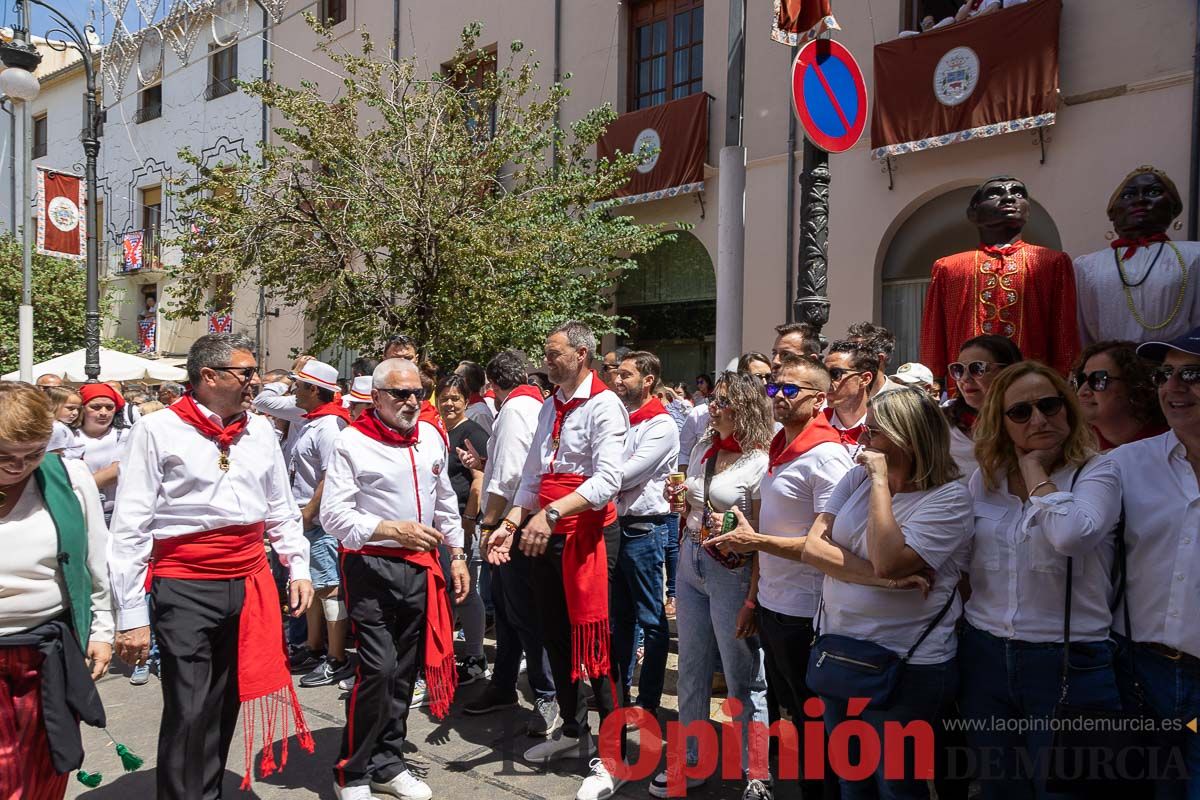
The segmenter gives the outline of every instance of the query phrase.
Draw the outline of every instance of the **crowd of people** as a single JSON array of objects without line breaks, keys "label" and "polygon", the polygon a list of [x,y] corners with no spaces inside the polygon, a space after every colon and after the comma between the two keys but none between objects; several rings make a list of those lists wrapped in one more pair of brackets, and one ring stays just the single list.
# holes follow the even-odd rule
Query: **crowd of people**
[{"label": "crowd of people", "polygon": [[[167,384],[139,405],[111,384],[0,384],[0,621],[0,797],[60,797],[82,754],[77,726],[50,724],[54,707],[94,724],[100,700],[88,680],[106,674],[115,649],[140,684],[156,669],[163,689],[156,785],[160,798],[215,798],[241,714],[248,781],[284,763],[289,729],[314,747],[295,691],[338,684],[346,691],[346,726],[332,772],[338,798],[422,800],[434,793],[405,763],[409,711],[525,714],[529,764],[581,758],[580,800],[610,797],[625,781],[626,740],[605,751],[591,718],[632,706],[661,715],[672,636],[678,645],[677,719],[689,733],[682,755],[669,754],[647,789],[652,797],[676,796],[709,780],[716,760],[735,760],[745,800],[772,797],[772,770],[752,761],[752,726],[822,716],[827,735],[851,718],[886,738],[889,726],[927,723],[938,735],[934,774],[917,769],[924,754],[907,752],[902,773],[845,777],[806,768],[803,797],[929,798],[966,798],[972,778],[946,766],[952,749],[1004,754],[993,772],[976,776],[984,798],[1085,796],[1098,790],[1086,779],[1063,791],[1047,769],[1027,771],[1053,751],[1053,730],[995,725],[996,720],[1056,718],[1069,708],[1187,721],[1200,714],[1200,630],[1192,617],[1200,591],[1200,328],[1166,342],[1096,341],[1063,376],[997,334],[966,339],[947,368],[948,394],[920,363],[888,371],[894,337],[867,322],[826,346],[805,323],[780,325],[770,352],[748,352],[718,377],[700,376],[695,396],[665,382],[655,353],[618,348],[602,354],[589,327],[570,321],[548,333],[538,365],[514,349],[443,372],[419,360],[419,343],[399,335],[342,381],[335,367],[310,357],[260,377],[252,342],[239,334],[208,334],[190,348],[187,387]],[[1156,734],[1180,770],[1153,781],[1162,797],[1198,797],[1200,740],[1182,726]],[[722,683],[742,746],[714,753],[695,727],[707,725],[715,682]],[[456,689],[480,680],[484,689],[457,703]],[[526,674],[532,710],[520,709],[520,674]],[[483,645],[490,619],[497,644],[490,664]]]}]

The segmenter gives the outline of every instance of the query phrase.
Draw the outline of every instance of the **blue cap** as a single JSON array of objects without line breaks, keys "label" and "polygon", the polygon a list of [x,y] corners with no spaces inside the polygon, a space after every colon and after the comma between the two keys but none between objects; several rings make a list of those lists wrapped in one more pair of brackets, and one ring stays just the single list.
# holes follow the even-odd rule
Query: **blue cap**
[{"label": "blue cap", "polygon": [[1137,355],[1151,361],[1162,362],[1170,349],[1193,355],[1200,356],[1200,326],[1179,337],[1167,342],[1147,342],[1137,347]]}]

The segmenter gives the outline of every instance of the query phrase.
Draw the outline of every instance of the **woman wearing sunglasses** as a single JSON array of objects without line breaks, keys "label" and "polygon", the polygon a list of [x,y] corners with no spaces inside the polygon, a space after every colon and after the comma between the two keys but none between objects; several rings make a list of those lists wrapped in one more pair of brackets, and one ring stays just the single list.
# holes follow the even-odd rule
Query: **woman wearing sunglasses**
[{"label": "woman wearing sunglasses", "polygon": [[[677,630],[680,663],[690,665],[678,673],[679,723],[684,724],[708,719],[714,668],[723,667],[729,698],[738,700],[743,710],[737,722],[745,727],[749,722],[767,723],[765,664],[762,650],[754,631],[754,605],[748,601],[756,596],[756,563],[753,559],[730,569],[701,544],[706,536],[720,534],[723,514],[737,504],[744,507],[749,498],[751,524],[757,524],[759,488],[768,466],[768,447],[773,435],[772,412],[761,382],[750,374],[727,372],[720,377],[707,405],[711,415],[709,428],[690,454],[684,491],[687,503],[686,528],[682,533],[676,582]],[[653,797],[667,797],[669,773],[684,766],[668,760],[667,771],[657,776],[649,789]],[[687,763],[695,765],[699,757],[696,739],[687,740]],[[743,730],[742,771],[747,769],[748,728]],[[688,788],[703,784],[703,779],[687,778]]]},{"label": "woman wearing sunglasses", "polygon": [[1101,451],[1106,451],[1118,446],[1165,433],[1167,428],[1152,379],[1152,365],[1138,357],[1136,343],[1120,341],[1096,342],[1084,349],[1070,373],[1070,382],[1077,395],[1084,418],[1096,434]]},{"label": "woman wearing sunglasses", "polygon": [[[1117,469],[1109,458],[1095,455],[1095,441],[1073,391],[1055,371],[1037,362],[1025,361],[1002,370],[993,381],[975,430],[979,469],[969,482],[975,510],[975,541],[968,574],[971,588],[959,650],[960,668],[973,679],[963,683],[959,705],[966,720],[1021,719],[1046,723],[1060,699],[1072,705],[1117,710],[1121,707],[1113,665],[1113,649],[1109,640],[1115,513],[1108,515],[1121,496],[1109,488]],[[1018,751],[1043,760],[1050,757],[1052,734],[1046,727],[1021,734],[1014,726],[985,725],[968,729],[968,743],[982,753],[1004,753],[1000,776],[982,783],[984,799],[1068,797],[1045,792],[1044,780],[1022,771]],[[1071,577],[1069,672],[1062,674],[1068,569]]]},{"label": "woman wearing sunglasses", "polygon": [[995,375],[1006,366],[1022,361],[1022,355],[1017,345],[1006,337],[995,335],[981,335],[968,340],[961,347],[956,361],[948,365],[947,373],[957,388],[957,396],[944,410],[950,426],[950,452],[960,471],[961,481],[965,484],[977,468],[974,452],[974,425]]}]

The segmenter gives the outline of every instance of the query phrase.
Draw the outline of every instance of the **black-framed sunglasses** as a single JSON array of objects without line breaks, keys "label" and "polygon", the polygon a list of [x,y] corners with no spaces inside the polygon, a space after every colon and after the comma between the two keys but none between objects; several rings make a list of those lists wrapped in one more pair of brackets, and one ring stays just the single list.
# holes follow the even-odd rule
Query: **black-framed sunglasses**
[{"label": "black-framed sunglasses", "polygon": [[1200,382],[1200,365],[1188,365],[1177,368],[1170,365],[1163,365],[1156,368],[1151,374],[1151,381],[1155,387],[1161,387],[1167,383],[1173,375],[1177,374],[1180,382],[1188,386],[1194,386]]},{"label": "black-framed sunglasses", "polygon": [[768,381],[766,384],[766,393],[769,398],[775,398],[778,394],[782,394],[784,398],[790,400],[795,398],[801,390],[805,390],[819,392],[820,390],[812,386],[772,382]]},{"label": "black-framed sunglasses", "polygon": [[1085,386],[1096,392],[1106,391],[1111,381],[1119,381],[1124,379],[1117,376],[1111,376],[1107,370],[1096,370],[1086,374],[1081,370],[1071,375],[1070,382],[1071,387],[1077,392]]},{"label": "black-framed sunglasses", "polygon": [[858,371],[839,367],[830,367],[828,370],[832,381],[837,382],[848,376],[862,374]]},{"label": "black-framed sunglasses", "polygon": [[250,381],[259,374],[259,370],[257,366],[238,367],[234,366],[224,366],[220,367],[211,367],[212,370],[227,372],[233,375],[240,375],[240,382],[245,383]]},{"label": "black-framed sunglasses", "polygon": [[732,407],[731,401],[726,397],[720,397],[713,395],[715,396],[710,397],[708,403],[711,409],[722,410]]},{"label": "black-framed sunglasses", "polygon": [[393,399],[402,404],[407,402],[410,398],[414,398],[419,403],[425,399],[425,392],[424,388],[411,389],[407,388],[383,388],[378,390],[390,395]]},{"label": "black-framed sunglasses", "polygon": [[1053,417],[1062,411],[1066,402],[1062,396],[1049,396],[1032,401],[1025,401],[1017,403],[1005,410],[1004,414],[1012,421],[1019,424],[1027,423],[1031,418],[1035,407],[1045,418]]},{"label": "black-framed sunglasses", "polygon": [[968,374],[974,378],[979,378],[994,370],[1002,368],[1009,365],[994,362],[980,361],[974,361],[967,363],[959,362],[955,362],[948,364],[947,369],[949,375],[956,381],[960,381]]}]

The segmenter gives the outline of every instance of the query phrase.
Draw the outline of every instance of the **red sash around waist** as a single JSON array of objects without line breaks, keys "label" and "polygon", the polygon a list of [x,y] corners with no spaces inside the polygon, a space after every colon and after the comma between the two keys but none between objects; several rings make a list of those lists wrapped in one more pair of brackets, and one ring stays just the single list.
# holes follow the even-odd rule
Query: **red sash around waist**
[{"label": "red sash around waist", "polygon": [[[447,715],[453,700],[457,684],[457,670],[453,645],[453,630],[451,608],[444,574],[436,551],[416,551],[404,548],[367,545],[359,550],[342,550],[342,559],[348,554],[373,556],[403,560],[427,571],[426,607],[424,641],[424,670],[427,689],[430,699],[430,710],[439,720]],[[357,588],[348,584],[344,590],[349,594]]]},{"label": "red sash around waist", "polygon": [[[147,587],[154,578],[201,580],[245,579],[245,597],[239,620],[237,677],[246,746],[244,779],[241,788],[249,789],[252,779],[252,761],[257,721],[262,723],[260,770],[264,778],[286,765],[287,755],[289,706],[299,742],[306,751],[313,752],[314,743],[293,687],[285,649],[279,599],[263,547],[264,523],[227,527],[195,534],[155,540]],[[273,748],[277,733],[283,742],[280,761],[276,762]]]},{"label": "red sash around waist", "polygon": [[[599,510],[589,509],[559,520],[553,533],[565,535],[562,557],[564,591],[572,632],[572,680],[579,680],[581,664],[590,678],[609,673],[609,655],[610,632],[609,626],[607,554],[603,531],[606,526],[617,522],[615,505],[611,502]],[[587,479],[584,475],[548,472],[542,476],[538,499],[540,508],[573,492]]]}]

